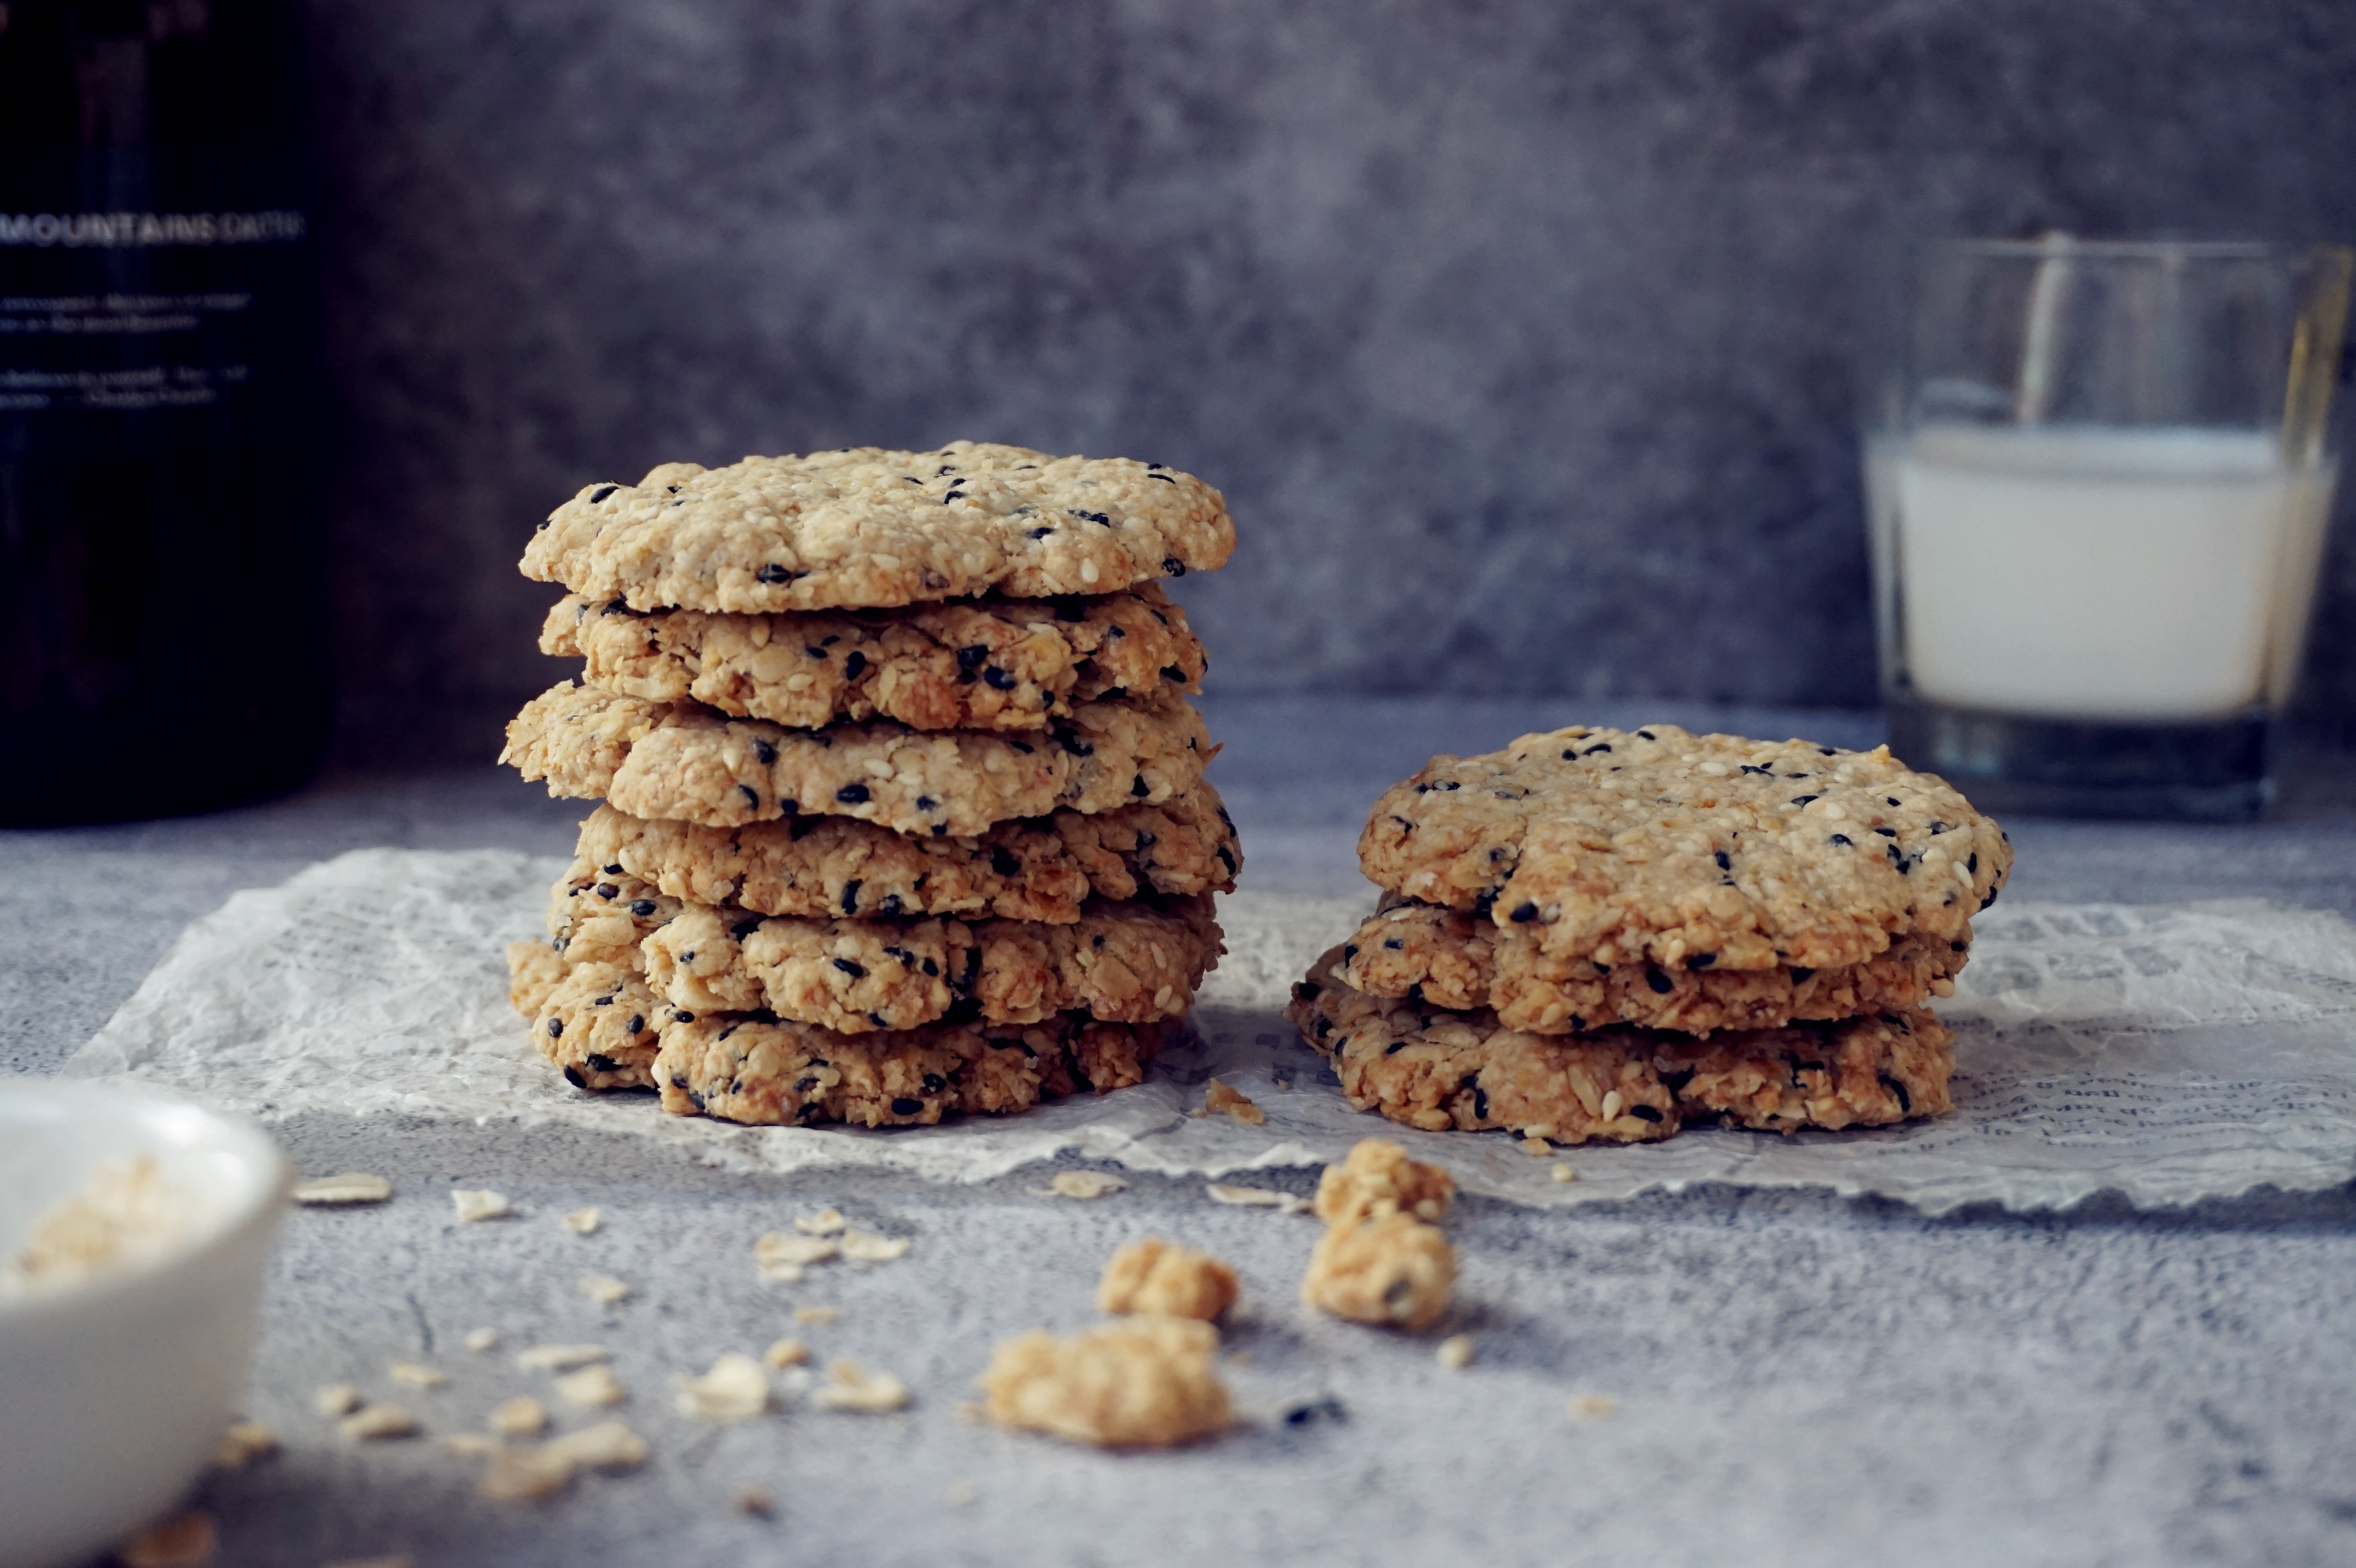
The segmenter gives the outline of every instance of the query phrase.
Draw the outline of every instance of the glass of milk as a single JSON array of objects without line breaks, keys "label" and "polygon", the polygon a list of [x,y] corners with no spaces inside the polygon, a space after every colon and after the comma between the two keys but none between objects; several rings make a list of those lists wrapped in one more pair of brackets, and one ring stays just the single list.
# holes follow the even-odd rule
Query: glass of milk
[{"label": "glass of milk", "polygon": [[2029,241],[1944,241],[1918,254],[1878,387],[1865,452],[1882,680],[1894,751],[1911,765],[1945,775],[1987,808],[2039,814],[2237,820],[2257,816],[2272,797],[2281,718],[2297,672],[2337,470],[2326,427],[2356,254],[2343,247],[2209,242],[2095,242],[2054,236]]}]

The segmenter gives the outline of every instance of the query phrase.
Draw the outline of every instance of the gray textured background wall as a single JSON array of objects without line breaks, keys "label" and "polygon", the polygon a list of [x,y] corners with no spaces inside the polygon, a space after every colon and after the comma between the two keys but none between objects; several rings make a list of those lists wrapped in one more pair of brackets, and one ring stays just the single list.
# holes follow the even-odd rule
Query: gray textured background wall
[{"label": "gray textured background wall", "polygon": [[[999,5],[937,1],[314,0],[336,365],[348,419],[338,498],[347,680],[367,711],[509,701],[552,678],[530,637],[549,594],[511,570],[532,523],[578,485],[671,460],[974,437],[1172,463],[1225,488],[1245,540],[1228,571],[1182,585],[1224,688],[1695,696],[1866,706],[1874,700],[1850,390],[1858,240],[1933,231],[2180,231],[2356,238],[2356,24],[2344,5],[2152,0],[1514,0],[1448,5],[1083,0]],[[2356,562],[2336,551],[2309,692],[2327,719],[2356,712]]]}]

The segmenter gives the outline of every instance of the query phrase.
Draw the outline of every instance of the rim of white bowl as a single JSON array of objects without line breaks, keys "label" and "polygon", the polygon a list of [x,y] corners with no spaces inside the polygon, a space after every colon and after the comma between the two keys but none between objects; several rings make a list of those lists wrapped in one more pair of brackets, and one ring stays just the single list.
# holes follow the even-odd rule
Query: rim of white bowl
[{"label": "rim of white bowl", "polygon": [[274,1221],[287,1205],[297,1174],[286,1154],[251,1119],[210,1106],[186,1095],[147,1085],[26,1077],[0,1080],[0,1128],[5,1125],[8,1101],[63,1103],[74,1115],[97,1122],[135,1122],[149,1112],[166,1111],[196,1120],[209,1137],[189,1138],[191,1144],[209,1141],[224,1148],[258,1176],[242,1195],[220,1205],[188,1239],[156,1256],[78,1282],[0,1302],[0,1325],[80,1311],[113,1297],[148,1292],[199,1266],[208,1258]]}]

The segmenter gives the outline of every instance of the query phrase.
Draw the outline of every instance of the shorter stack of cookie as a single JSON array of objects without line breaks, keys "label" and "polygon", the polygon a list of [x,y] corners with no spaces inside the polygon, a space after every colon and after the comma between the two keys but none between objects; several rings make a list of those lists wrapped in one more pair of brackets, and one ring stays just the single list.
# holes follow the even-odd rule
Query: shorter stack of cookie
[{"label": "shorter stack of cookie", "polygon": [[1883,748],[1869,753],[1651,727],[1627,731],[1580,727],[1528,736],[1483,757],[1439,757],[1377,802],[1358,846],[1363,870],[1386,891],[1375,915],[1296,986],[1288,1015],[1308,1042],[1333,1061],[1353,1104],[1426,1130],[1508,1128],[1552,1143],[1662,1139],[1691,1121],[1780,1131],[1879,1125],[1949,1110],[1954,1039],[1924,1004],[1948,993],[1968,956],[1971,916],[1994,900],[2011,865],[2009,839],[1941,778],[1908,771]]},{"label": "shorter stack of cookie", "polygon": [[1156,580],[1224,563],[1234,530],[1216,490],[1162,466],[961,443],[927,453],[867,450],[654,470],[639,485],[594,485],[555,512],[525,554],[524,574],[567,588],[542,627],[542,651],[584,660],[584,673],[532,700],[509,726],[505,760],[556,794],[604,801],[583,825],[573,866],[551,891],[550,941],[510,949],[512,992],[542,1053],[581,1089],[656,1087],[667,1110],[757,1124],[927,1124],[954,1112],[1015,1112],[1051,1096],[1137,1083],[1222,949],[1210,896],[1232,889],[1241,857],[1231,822],[1201,772],[1215,750],[1184,694],[1199,688],[1204,650]]}]

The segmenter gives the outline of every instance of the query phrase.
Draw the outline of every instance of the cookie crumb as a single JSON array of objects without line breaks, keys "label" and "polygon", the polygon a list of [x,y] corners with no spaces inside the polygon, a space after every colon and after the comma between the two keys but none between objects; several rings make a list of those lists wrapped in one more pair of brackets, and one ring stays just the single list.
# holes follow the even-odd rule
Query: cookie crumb
[{"label": "cookie crumb", "polygon": [[770,1232],[756,1239],[754,1249],[756,1269],[763,1277],[776,1283],[797,1283],[802,1276],[805,1266],[835,1259],[842,1252],[839,1243],[833,1240],[813,1235]]},{"label": "cookie crumb", "polygon": [[1249,1097],[1215,1077],[1208,1083],[1203,1114],[1206,1115],[1225,1113],[1243,1125],[1259,1125],[1265,1123],[1265,1114]]},{"label": "cookie crumb", "polygon": [[759,1362],[740,1352],[727,1352],[716,1359],[710,1371],[701,1378],[674,1378],[678,1409],[682,1414],[712,1421],[735,1422],[756,1418],[766,1411],[771,1394],[768,1381]]},{"label": "cookie crumb", "polygon": [[812,1396],[813,1403],[823,1409],[873,1413],[890,1413],[904,1408],[911,1402],[910,1392],[905,1384],[886,1371],[869,1370],[858,1361],[836,1360],[829,1366],[830,1383],[817,1390]]},{"label": "cookie crumb", "polygon": [[529,1371],[566,1371],[611,1359],[613,1352],[607,1348],[596,1345],[547,1345],[534,1347],[519,1352],[515,1359],[518,1368]]},{"label": "cookie crumb", "polygon": [[295,1203],[305,1206],[349,1206],[386,1202],[392,1194],[391,1185],[386,1179],[369,1173],[348,1172],[303,1182],[294,1189],[291,1195]]},{"label": "cookie crumb", "polygon": [[490,1328],[478,1328],[466,1334],[463,1342],[468,1351],[476,1353],[485,1352],[496,1348],[500,1337],[498,1330]]},{"label": "cookie crumb", "polygon": [[217,1526],[210,1514],[193,1509],[147,1531],[118,1548],[115,1555],[123,1568],[198,1568],[212,1560],[219,1544]]},{"label": "cookie crumb", "polygon": [[338,1424],[339,1434],[348,1440],[358,1442],[405,1438],[415,1435],[423,1429],[416,1418],[402,1407],[387,1403],[364,1405],[360,1410],[343,1418]]},{"label": "cookie crumb", "polygon": [[549,1417],[544,1406],[536,1399],[530,1396],[519,1396],[501,1403],[489,1413],[486,1423],[492,1432],[506,1437],[530,1437],[543,1432],[549,1424]]},{"label": "cookie crumb", "polygon": [[1395,1210],[1366,1219],[1349,1218],[1332,1226],[1315,1247],[1301,1285],[1302,1300],[1337,1317],[1371,1324],[1422,1329],[1436,1322],[1445,1308],[1456,1269],[1453,1250],[1436,1226]]},{"label": "cookie crumb", "polygon": [[1606,1419],[1616,1412],[1618,1401],[1611,1396],[1596,1394],[1572,1396],[1567,1403],[1566,1413],[1573,1420],[1590,1421]]},{"label": "cookie crumb", "polygon": [[770,1369],[780,1370],[804,1364],[809,1360],[809,1350],[803,1341],[796,1338],[781,1338],[771,1344],[764,1353],[762,1360]]},{"label": "cookie crumb", "polygon": [[458,1189],[452,1190],[451,1195],[457,1219],[462,1222],[477,1222],[512,1216],[513,1211],[509,1200],[499,1193],[487,1189]]},{"label": "cookie crumb", "polygon": [[594,1233],[600,1228],[602,1221],[601,1211],[596,1207],[589,1206],[569,1212],[562,1217],[562,1222],[566,1229],[576,1234],[586,1236]]},{"label": "cookie crumb", "polygon": [[217,1442],[209,1462],[214,1469],[225,1471],[239,1470],[277,1451],[280,1445],[277,1436],[269,1427],[258,1423],[241,1420],[229,1424]]},{"label": "cookie crumb", "polygon": [[1443,1339],[1436,1349],[1436,1359],[1442,1367],[1451,1371],[1462,1371],[1474,1359],[1474,1342],[1469,1335],[1458,1334]]},{"label": "cookie crumb", "polygon": [[1205,1193],[1213,1201],[1229,1206],[1271,1208],[1289,1214],[1309,1211],[1312,1206],[1309,1200],[1279,1190],[1239,1185],[1213,1183],[1206,1185]]},{"label": "cookie crumb", "polygon": [[584,1408],[608,1407],[620,1403],[626,1397],[626,1392],[607,1366],[601,1363],[588,1366],[560,1377],[554,1386],[559,1396],[573,1405]]},{"label": "cookie crumb", "polygon": [[419,1363],[405,1361],[395,1361],[389,1364],[386,1374],[393,1382],[421,1390],[431,1390],[446,1385],[449,1377],[437,1369]]},{"label": "cookie crumb", "polygon": [[1447,1213],[1454,1193],[1453,1179],[1444,1168],[1409,1159],[1404,1147],[1392,1140],[1370,1137],[1357,1143],[1340,1165],[1329,1165],[1321,1177],[1314,1205],[1317,1215],[1330,1226],[1347,1221],[1400,1211],[1434,1223]]},{"label": "cookie crumb", "polygon": [[354,1384],[346,1382],[320,1386],[315,1392],[313,1399],[314,1407],[322,1416],[336,1417],[345,1415],[359,1408],[364,1402],[361,1391]]},{"label": "cookie crumb", "polygon": [[837,1210],[830,1207],[815,1214],[796,1216],[792,1222],[797,1230],[809,1236],[831,1236],[841,1232],[846,1228],[846,1220]]},{"label": "cookie crumb", "polygon": [[1068,1170],[1056,1173],[1044,1195],[1084,1200],[1091,1200],[1126,1189],[1129,1185],[1126,1181],[1105,1173],[1090,1170]]},{"label": "cookie crumb", "polygon": [[889,1238],[851,1228],[843,1232],[840,1243],[842,1255],[854,1261],[868,1263],[893,1261],[905,1256],[910,1249],[911,1242],[908,1238]]},{"label": "cookie crumb", "polygon": [[767,1519],[774,1517],[778,1506],[773,1489],[765,1485],[753,1484],[740,1488],[732,1500],[732,1505],[736,1511],[757,1518]]},{"label": "cookie crumb", "polygon": [[615,1305],[628,1297],[632,1294],[630,1285],[621,1279],[608,1275],[593,1275],[583,1277],[578,1283],[578,1287],[584,1295],[600,1305]]},{"label": "cookie crumb", "polygon": [[1070,1440],[1103,1446],[1162,1447],[1210,1436],[1230,1424],[1229,1398],[1213,1362],[1220,1338],[1215,1327],[1193,1318],[1132,1317],[1062,1339],[1040,1329],[999,1343],[980,1382],[986,1394],[988,1416],[1002,1424],[1046,1432]]},{"label": "cookie crumb", "polygon": [[1558,1162],[1554,1165],[1551,1173],[1552,1179],[1558,1184],[1569,1184],[1576,1181],[1578,1178],[1576,1170],[1566,1162]]},{"label": "cookie crumb", "polygon": [[815,1325],[827,1325],[838,1322],[841,1317],[840,1308],[829,1306],[806,1306],[797,1309],[794,1316],[798,1323]]},{"label": "cookie crumb", "polygon": [[1099,1281],[1097,1296],[1098,1309],[1111,1315],[1151,1314],[1211,1321],[1225,1312],[1238,1297],[1238,1283],[1233,1268],[1215,1257],[1150,1235],[1123,1245],[1109,1260]]},{"label": "cookie crumb", "polygon": [[970,1480],[959,1478],[951,1482],[945,1490],[945,1500],[955,1506],[966,1506],[977,1501],[980,1493],[977,1484]]},{"label": "cookie crumb", "polygon": [[1524,1152],[1537,1157],[1545,1158],[1551,1157],[1554,1152],[1553,1147],[1546,1137],[1530,1134],[1520,1140],[1519,1146]]}]

